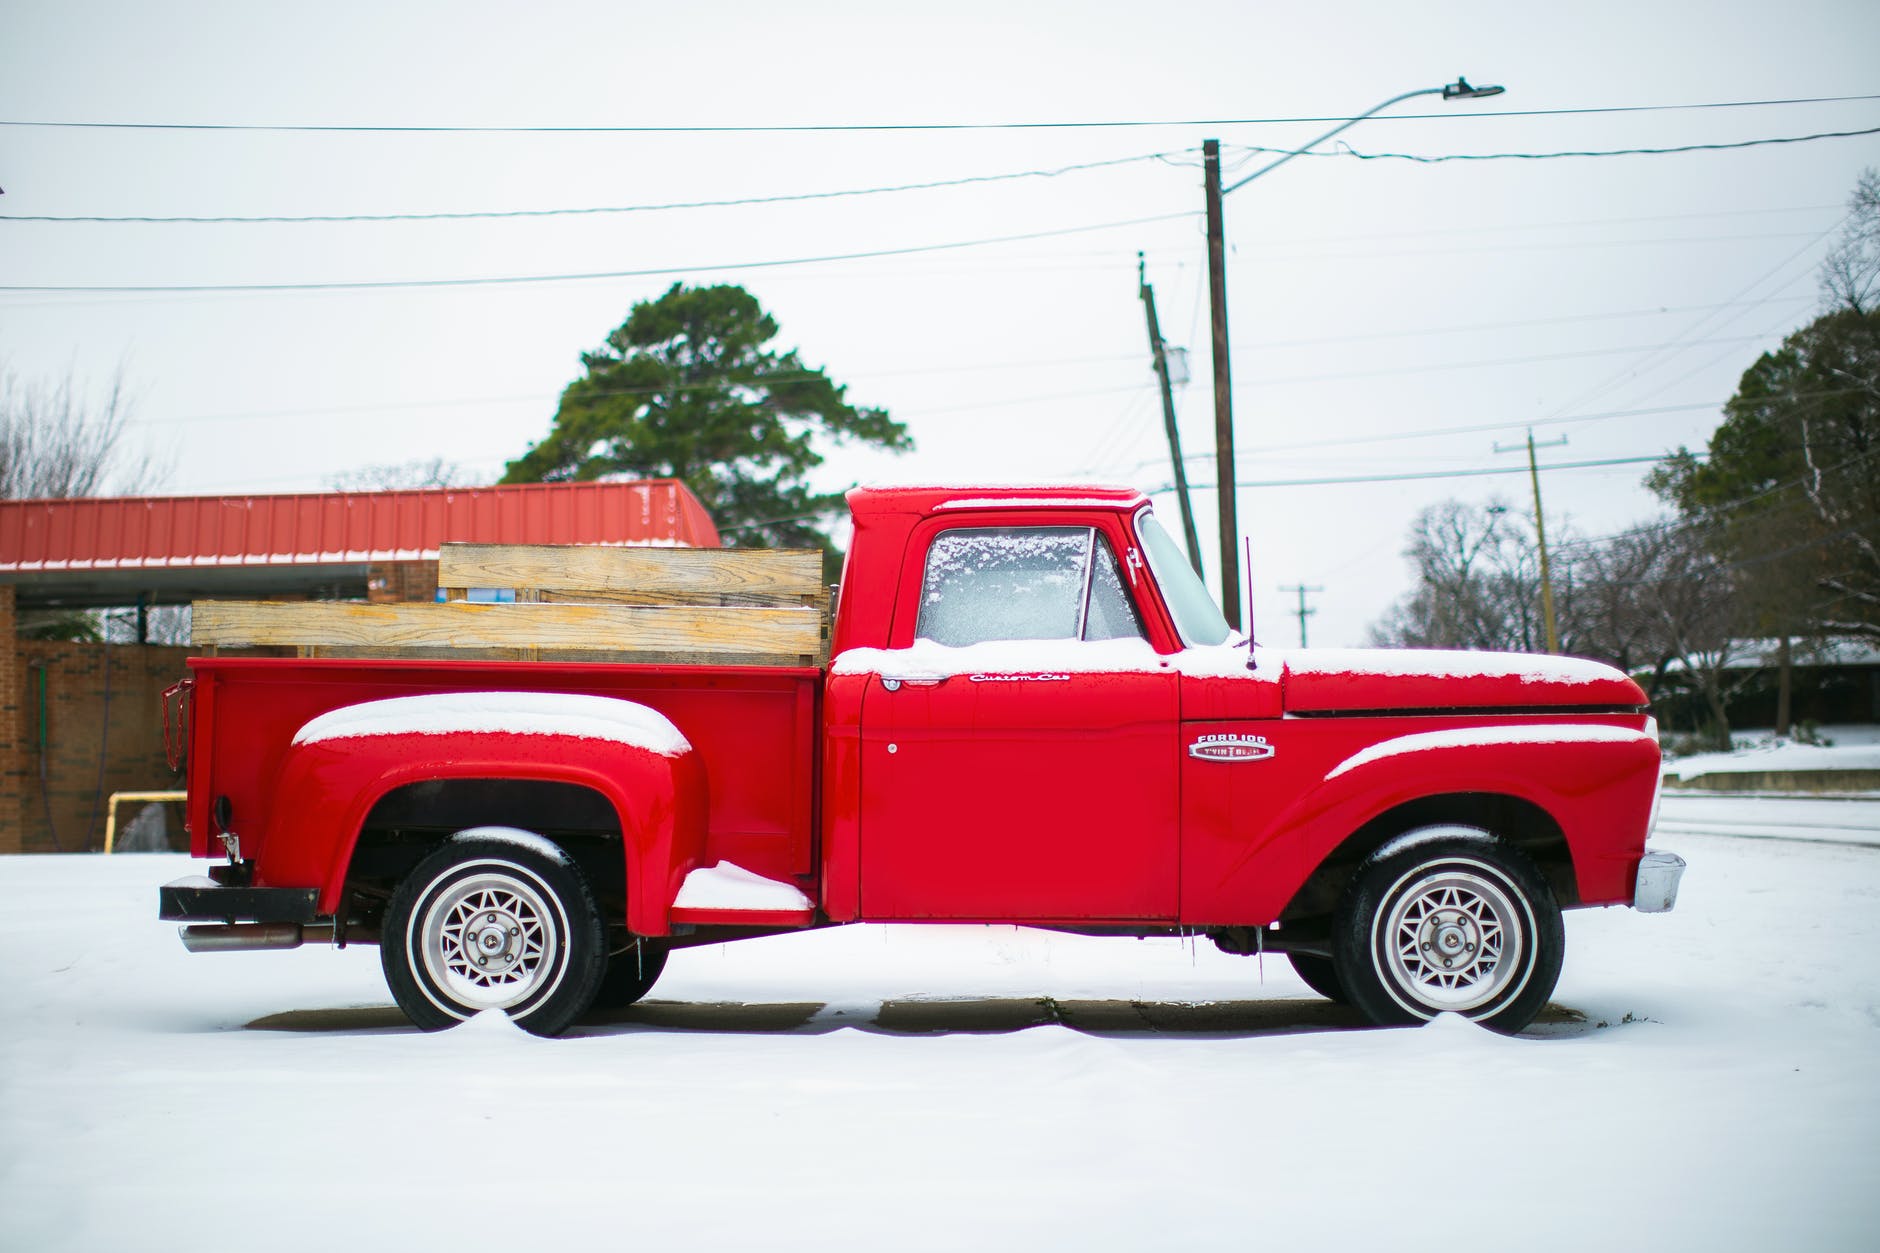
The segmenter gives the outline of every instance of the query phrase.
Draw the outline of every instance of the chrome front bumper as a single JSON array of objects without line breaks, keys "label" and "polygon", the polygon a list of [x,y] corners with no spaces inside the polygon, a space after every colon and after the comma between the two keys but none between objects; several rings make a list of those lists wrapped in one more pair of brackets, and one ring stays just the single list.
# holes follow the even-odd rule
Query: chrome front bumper
[{"label": "chrome front bumper", "polygon": [[1653,913],[1670,911],[1675,905],[1680,880],[1687,863],[1676,854],[1658,851],[1646,851],[1640,863],[1636,874],[1634,907],[1641,912]]}]

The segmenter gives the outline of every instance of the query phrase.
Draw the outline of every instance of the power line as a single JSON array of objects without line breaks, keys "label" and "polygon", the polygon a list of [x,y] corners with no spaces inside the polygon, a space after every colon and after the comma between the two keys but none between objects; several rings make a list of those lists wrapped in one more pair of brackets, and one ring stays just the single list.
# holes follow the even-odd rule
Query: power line
[{"label": "power line", "polygon": [[[1524,356],[1387,367],[1369,370],[1345,370],[1322,374],[1263,377],[1236,383],[1236,387],[1259,387],[1316,382],[1327,382],[1455,370],[1531,364],[1626,354],[1676,346],[1672,344],[1655,345],[1622,345],[1616,347]],[[1698,341],[1692,344],[1744,344],[1764,342],[1768,336],[1757,335]]]},{"label": "power line", "polygon": [[1388,152],[1362,152],[1342,143],[1329,150],[1294,150],[1254,146],[1249,150],[1258,154],[1356,159],[1363,161],[1396,160],[1422,164],[1435,164],[1459,161],[1487,161],[1510,160],[1537,161],[1558,159],[1681,154],[1696,152],[1733,150],[1775,145],[1799,144],[1829,139],[1860,137],[1880,134],[1880,126],[1858,130],[1822,132],[1796,136],[1774,137],[1728,142],[1599,150],[1570,150],[1543,152],[1522,152],[1415,154]]},{"label": "power line", "polygon": [[[203,123],[0,119],[0,126],[26,128],[191,132],[422,134],[753,134],[927,132],[1148,128],[1165,127],[1318,124],[1361,120],[1350,115],[1274,117],[967,122],[678,125],[546,125],[542,126],[361,124]],[[1646,105],[1445,113],[1392,114],[1374,121],[1451,120],[1460,117],[1578,116],[1772,107],[1874,101],[1879,95],[1858,95]]]},{"label": "power line", "polygon": [[1052,178],[1071,173],[1164,160],[1175,153],[1153,153],[1128,157],[1013,172],[865,188],[632,205],[474,211],[281,215],[190,215],[0,214],[0,220],[53,223],[227,224],[354,223],[539,218],[592,215],[615,215],[814,201],[949,188],[1037,178]]},{"label": "power line", "polygon": [[[1340,485],[1488,476],[1529,473],[1526,467],[1496,467],[1359,476],[1343,476],[1300,479],[1251,481],[1237,479],[1233,485],[1238,488],[1267,488]],[[1663,454],[1569,462],[1558,462],[1538,466],[1539,471],[1581,469],[1658,462],[1663,460]],[[1218,490],[1214,483],[1195,482],[1190,485],[1192,490]],[[1164,485],[1152,490],[1151,495],[1172,490],[1172,485]]]},{"label": "power line", "polygon": [[[1686,518],[1668,518],[1600,536],[1568,539],[1557,546],[1561,550],[1601,545],[1619,539],[1656,532],[1667,533],[1709,526],[1716,516],[1735,512],[1776,494],[1803,486],[1817,477],[1811,472],[1788,480],[1781,481],[1736,499],[1704,506],[1699,516]],[[1852,456],[1819,472],[1823,476],[1837,474],[1880,454],[1880,449],[1873,449]],[[1849,388],[1836,391],[1786,394],[1785,399],[1801,399],[1850,394],[1865,389]],[[1708,452],[1691,454],[1697,458],[1708,457]]]},{"label": "power line", "polygon": [[620,271],[416,280],[381,280],[329,282],[240,284],[41,285],[0,285],[0,292],[49,293],[268,292],[452,288],[677,276],[712,271],[763,269],[930,253],[1111,230],[1195,218],[1198,213],[1186,211],[1120,221],[960,241],[804,257],[696,264]]}]

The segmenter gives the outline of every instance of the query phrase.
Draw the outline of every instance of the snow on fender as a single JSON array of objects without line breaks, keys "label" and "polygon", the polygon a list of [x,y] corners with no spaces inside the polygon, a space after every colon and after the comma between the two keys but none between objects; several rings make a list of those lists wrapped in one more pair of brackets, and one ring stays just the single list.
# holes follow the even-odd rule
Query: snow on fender
[{"label": "snow on fender", "polygon": [[695,864],[702,851],[707,805],[702,764],[687,739],[666,716],[642,704],[610,697],[553,692],[473,691],[398,697],[345,706],[311,719],[296,734],[272,792],[275,798],[259,851],[265,877],[273,881],[321,883],[321,909],[330,912],[337,904],[357,839],[374,804],[406,785],[454,780],[501,779],[567,783],[591,790],[609,802],[618,817],[629,886],[629,922],[640,934],[666,935],[675,867]]},{"label": "snow on fender", "polygon": [[1463,728],[1406,735],[1370,745],[1349,757],[1325,775],[1328,782],[1370,763],[1391,757],[1457,748],[1478,748],[1506,745],[1550,745],[1655,742],[1648,733],[1628,728],[1592,725],[1557,724],[1502,727]]}]

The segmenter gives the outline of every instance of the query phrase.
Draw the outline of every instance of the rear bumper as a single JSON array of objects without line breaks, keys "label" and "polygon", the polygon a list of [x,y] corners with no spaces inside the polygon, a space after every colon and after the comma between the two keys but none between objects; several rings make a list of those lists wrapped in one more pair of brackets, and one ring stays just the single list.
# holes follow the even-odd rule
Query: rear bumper
[{"label": "rear bumper", "polygon": [[309,923],[317,917],[317,889],[277,888],[223,885],[201,877],[191,877],[173,881],[160,887],[159,916],[164,921],[232,924],[239,923]]},{"label": "rear bumper", "polygon": [[1634,907],[1641,912],[1653,913],[1670,911],[1675,905],[1681,876],[1686,868],[1686,862],[1676,854],[1659,851],[1647,851],[1639,863],[1635,883]]}]

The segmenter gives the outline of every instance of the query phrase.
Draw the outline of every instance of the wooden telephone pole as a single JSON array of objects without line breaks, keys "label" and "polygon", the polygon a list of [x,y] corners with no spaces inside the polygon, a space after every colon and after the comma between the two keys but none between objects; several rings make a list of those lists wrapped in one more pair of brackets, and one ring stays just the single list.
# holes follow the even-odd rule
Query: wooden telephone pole
[{"label": "wooden telephone pole", "polygon": [[[1566,436],[1537,446],[1531,428],[1528,432],[1525,447],[1529,460],[1538,542],[1543,613],[1548,653],[1557,655],[1560,651],[1543,511],[1535,448],[1561,446],[1568,442]],[[1523,445],[1503,445],[1498,442],[1494,446],[1495,453],[1520,452]]]},{"label": "wooden telephone pole", "polygon": [[1318,611],[1314,608],[1308,608],[1306,601],[1307,593],[1322,593],[1325,589],[1321,586],[1291,585],[1279,587],[1281,591],[1296,593],[1298,598],[1296,613],[1299,621],[1300,648],[1308,647],[1307,619]]},{"label": "wooden telephone pole", "polygon": [[1153,290],[1147,281],[1143,254],[1138,252],[1140,295],[1145,307],[1148,334],[1160,391],[1166,433],[1178,496],[1185,540],[1191,563],[1198,574],[1202,568],[1198,535],[1195,524],[1175,413],[1165,344],[1160,335]]},{"label": "wooden telephone pole", "polygon": [[1238,631],[1241,624],[1237,539],[1238,534],[1229,346],[1228,342],[1220,149],[1218,140],[1208,139],[1203,144],[1207,247],[1208,253],[1218,498],[1222,609],[1230,626]]}]

